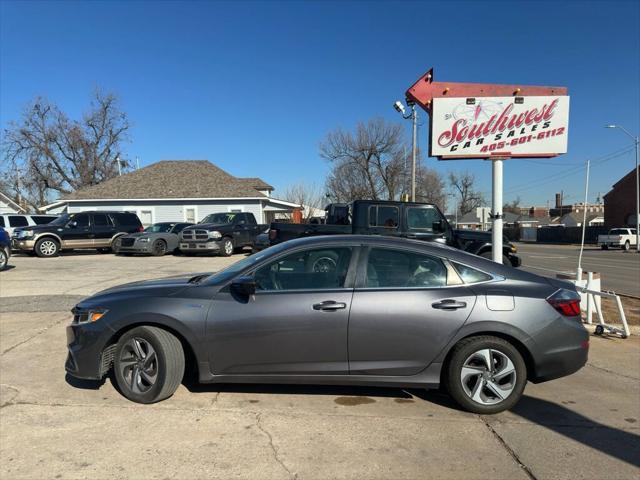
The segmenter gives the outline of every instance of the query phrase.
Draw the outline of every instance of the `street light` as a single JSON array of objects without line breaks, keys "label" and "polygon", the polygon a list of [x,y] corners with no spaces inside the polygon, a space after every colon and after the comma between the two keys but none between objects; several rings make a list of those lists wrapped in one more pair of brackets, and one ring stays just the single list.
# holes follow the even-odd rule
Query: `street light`
[{"label": "street light", "polygon": [[403,119],[412,119],[412,176],[411,197],[411,201],[415,203],[416,183],[416,167],[417,145],[417,110],[414,102],[407,100],[407,104],[411,109],[411,113],[406,114],[405,106],[399,101],[395,101],[394,106],[395,110],[402,115]]},{"label": "street light", "polygon": [[604,127],[613,129],[618,128],[633,140],[635,144],[635,161],[636,183],[636,221],[635,225],[636,229],[636,249],[637,253],[640,253],[640,183],[638,163],[639,163],[640,147],[640,138],[633,135],[623,127],[619,125],[610,124]]}]

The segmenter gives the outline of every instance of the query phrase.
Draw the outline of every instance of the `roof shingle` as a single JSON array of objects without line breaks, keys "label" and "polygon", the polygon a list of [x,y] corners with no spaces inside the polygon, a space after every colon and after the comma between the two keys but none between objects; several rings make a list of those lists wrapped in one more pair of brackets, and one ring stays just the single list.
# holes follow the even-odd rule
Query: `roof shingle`
[{"label": "roof shingle", "polygon": [[149,199],[178,198],[231,198],[264,197],[256,188],[265,188],[269,186],[259,178],[237,178],[233,176],[206,160],[164,160],[145,167],[108,180],[96,185],[78,190],[62,197],[63,200],[102,199]]}]

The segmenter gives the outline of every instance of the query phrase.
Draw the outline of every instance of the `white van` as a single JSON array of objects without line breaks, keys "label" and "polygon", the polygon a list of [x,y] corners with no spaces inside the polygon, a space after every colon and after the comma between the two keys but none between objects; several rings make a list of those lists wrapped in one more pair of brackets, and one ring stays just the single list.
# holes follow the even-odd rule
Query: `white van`
[{"label": "white van", "polygon": [[17,227],[22,227],[46,224],[57,218],[57,215],[39,215],[17,214],[2,214],[0,217],[0,227],[4,228],[8,233],[11,238],[13,235],[13,230]]}]

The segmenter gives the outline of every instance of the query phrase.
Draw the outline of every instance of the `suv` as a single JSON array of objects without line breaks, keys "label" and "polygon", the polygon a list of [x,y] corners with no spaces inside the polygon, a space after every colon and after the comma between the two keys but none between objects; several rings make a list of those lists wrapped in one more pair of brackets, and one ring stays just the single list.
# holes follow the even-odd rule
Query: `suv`
[{"label": "suv", "polygon": [[0,271],[5,269],[8,263],[8,261],[11,255],[10,240],[9,234],[0,226]]},{"label": "suv", "polygon": [[46,224],[57,218],[57,215],[37,215],[15,214],[2,214],[0,217],[0,227],[4,228],[11,237],[15,228]]},{"label": "suv", "polygon": [[40,257],[50,257],[57,256],[60,250],[71,250],[81,248],[95,248],[101,253],[108,253],[111,249],[113,241],[123,235],[143,230],[143,227],[136,213],[117,211],[87,211],[62,215],[49,224],[15,229],[12,239],[12,247],[23,252],[33,252]]}]

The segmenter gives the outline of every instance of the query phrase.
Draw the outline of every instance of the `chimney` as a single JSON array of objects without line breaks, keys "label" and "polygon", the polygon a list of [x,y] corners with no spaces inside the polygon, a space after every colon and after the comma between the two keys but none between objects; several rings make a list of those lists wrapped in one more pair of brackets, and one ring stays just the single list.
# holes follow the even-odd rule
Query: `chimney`
[{"label": "chimney", "polygon": [[561,201],[562,196],[561,193],[556,193],[555,196],[555,204],[556,208],[560,208],[562,205],[561,206],[562,200]]}]

